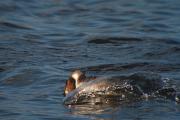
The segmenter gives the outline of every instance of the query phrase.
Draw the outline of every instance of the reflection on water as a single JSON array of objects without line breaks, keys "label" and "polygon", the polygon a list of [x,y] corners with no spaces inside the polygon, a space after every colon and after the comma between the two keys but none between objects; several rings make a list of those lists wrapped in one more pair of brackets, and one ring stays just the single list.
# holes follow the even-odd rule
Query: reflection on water
[{"label": "reflection on water", "polygon": [[[120,105],[79,105],[75,105],[67,106],[67,109],[69,109],[69,114],[72,114],[76,116],[83,117],[91,119],[95,119],[99,120],[99,119],[103,120],[126,119],[150,119],[153,117],[155,117],[155,119],[162,119],[167,117],[173,119],[177,119],[175,118],[179,116],[175,114],[178,114],[180,110],[180,109],[177,105],[173,103],[173,104],[169,101],[165,101],[161,99],[157,100],[148,101],[144,101],[131,103],[127,103]],[[167,113],[168,111],[168,114],[164,114]],[[153,107],[157,106],[156,107],[156,108]],[[163,106],[164,108],[161,107]],[[163,117],[162,115],[163,113]]]},{"label": "reflection on water", "polygon": [[74,106],[72,105],[67,107],[69,108],[67,109],[70,109],[70,114],[72,114],[78,116],[84,116],[91,119],[99,119],[103,120],[106,119],[104,120],[109,119],[113,119],[114,116],[115,118],[116,112],[116,111],[121,108],[117,108],[121,106],[102,105],[74,105]]},{"label": "reflection on water", "polygon": [[114,106],[106,105],[89,105],[85,104],[87,105],[70,105],[68,106],[72,111],[71,110],[72,114],[79,115],[84,115],[99,114],[105,113],[109,111],[110,111],[116,107],[115,105],[114,108],[110,108]]},{"label": "reflection on water", "polygon": [[80,0],[22,0],[1,0],[0,3],[0,119],[5,119],[9,120],[16,119],[24,119],[28,120],[41,119],[96,119],[151,119],[155,120],[164,119],[170,119],[179,120],[179,105],[169,101],[144,101],[136,104],[132,107],[127,105],[121,105],[116,107],[99,105],[95,106],[75,106],[68,108],[62,104],[63,97],[63,88],[66,80],[71,70],[78,68],[87,71],[87,74],[98,76],[107,75],[125,75],[140,71],[152,72],[159,73],[162,77],[172,80],[171,85],[179,90],[180,80],[179,71],[180,73],[180,52],[179,27],[180,25],[179,20],[180,0],[166,1],[158,0],[154,1],[142,0],[131,1],[133,0],[120,1],[114,0],[115,1],[103,0],[99,1],[95,0],[88,1]]}]

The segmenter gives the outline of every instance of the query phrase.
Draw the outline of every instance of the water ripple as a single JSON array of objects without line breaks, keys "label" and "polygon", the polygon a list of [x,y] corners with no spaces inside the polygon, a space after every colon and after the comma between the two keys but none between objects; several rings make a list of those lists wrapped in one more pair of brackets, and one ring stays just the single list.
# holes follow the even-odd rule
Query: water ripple
[{"label": "water ripple", "polygon": [[139,71],[155,72],[160,74],[167,79],[172,79],[172,85],[179,90],[180,70],[180,44],[179,33],[180,29],[179,14],[180,9],[178,0],[169,1],[165,0],[140,0],[132,2],[131,0],[121,1],[116,0],[112,1],[106,0],[92,0],[88,1],[82,0],[47,0],[43,1],[31,0],[1,0],[0,3],[0,92],[0,119],[78,119],[171,119],[179,119],[179,105],[176,105],[172,102],[162,100],[160,101],[142,101],[133,105],[123,105],[115,107],[109,106],[78,106],[66,107],[62,104],[64,84],[70,73],[73,69],[81,69],[91,75],[98,76],[129,74]]},{"label": "water ripple", "polygon": [[103,44],[109,44],[107,43],[115,44],[122,43],[126,43],[130,44],[132,42],[141,42],[142,40],[143,39],[135,38],[121,37],[117,38],[119,37],[110,37],[104,38],[100,37],[102,38],[95,38],[88,41],[88,43]]},{"label": "water ripple", "polygon": [[5,26],[9,28],[23,29],[27,29],[28,30],[32,29],[30,26],[19,24],[8,21],[0,21],[0,26]]}]

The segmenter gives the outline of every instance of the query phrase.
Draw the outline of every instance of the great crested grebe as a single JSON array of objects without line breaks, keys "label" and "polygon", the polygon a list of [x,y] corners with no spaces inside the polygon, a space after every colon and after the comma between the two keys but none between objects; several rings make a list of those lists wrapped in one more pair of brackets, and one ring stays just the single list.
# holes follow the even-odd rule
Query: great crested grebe
[{"label": "great crested grebe", "polygon": [[85,73],[84,73],[79,70],[75,70],[70,76],[66,83],[64,90],[64,96],[65,94],[64,103],[67,104],[71,104],[94,103],[106,103],[109,101],[111,102],[115,100],[116,101],[121,101],[128,100],[126,101],[133,100],[142,99],[142,98],[156,95],[157,96],[162,96],[171,99],[180,101],[179,100],[179,96],[177,97],[176,91],[172,88],[164,88],[164,83],[162,79],[159,75],[152,73],[136,73],[129,76],[123,76],[103,77],[86,77]]},{"label": "great crested grebe", "polygon": [[66,84],[64,89],[64,93],[65,97],[67,94],[80,86],[85,82],[87,82],[91,80],[95,80],[95,77],[86,77],[84,72],[83,74],[83,72],[79,70],[74,70],[76,71],[72,72],[69,78],[66,82]]}]

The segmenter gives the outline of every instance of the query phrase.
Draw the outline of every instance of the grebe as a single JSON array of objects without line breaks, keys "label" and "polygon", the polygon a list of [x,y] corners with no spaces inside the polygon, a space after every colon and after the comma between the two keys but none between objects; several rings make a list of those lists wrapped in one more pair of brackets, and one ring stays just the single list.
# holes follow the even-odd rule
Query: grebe
[{"label": "grebe", "polygon": [[107,103],[119,101],[131,101],[146,98],[153,96],[162,96],[171,99],[175,100],[179,100],[179,94],[177,99],[176,91],[172,88],[164,88],[164,83],[162,79],[158,74],[152,73],[136,73],[129,76],[124,76],[102,77],[86,77],[85,73],[84,73],[79,70],[75,70],[70,76],[66,83],[64,90],[64,96],[65,94],[64,103],[67,104],[76,104],[91,103],[95,104],[100,103]]},{"label": "grebe", "polygon": [[72,72],[69,78],[66,82],[66,84],[64,90],[64,94],[65,96],[70,92],[82,85],[82,84],[91,80],[95,80],[97,78],[93,77],[86,77],[84,72],[83,74],[83,72],[79,70],[74,70],[76,71]]}]

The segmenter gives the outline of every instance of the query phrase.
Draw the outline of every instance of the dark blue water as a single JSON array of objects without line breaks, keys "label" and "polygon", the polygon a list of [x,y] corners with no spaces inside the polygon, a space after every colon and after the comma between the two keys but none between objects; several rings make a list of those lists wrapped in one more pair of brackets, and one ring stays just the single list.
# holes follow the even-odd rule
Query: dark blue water
[{"label": "dark blue water", "polygon": [[139,71],[154,72],[160,74],[163,78],[167,78],[172,86],[179,90],[180,80],[180,18],[179,14],[180,8],[180,1],[178,0],[92,0],[1,0],[0,3],[0,119],[5,120],[18,120],[22,119],[29,120],[52,120],[69,119],[73,120],[86,119],[112,119],[139,120],[143,119],[156,120],[180,120],[180,104],[167,100],[147,100],[129,104],[125,104],[118,106],[100,105],[90,106],[86,105],[68,106],[64,106],[62,102],[63,98],[63,88],[70,72],[74,69],[79,68],[92,75],[117,75],[133,73]]}]

